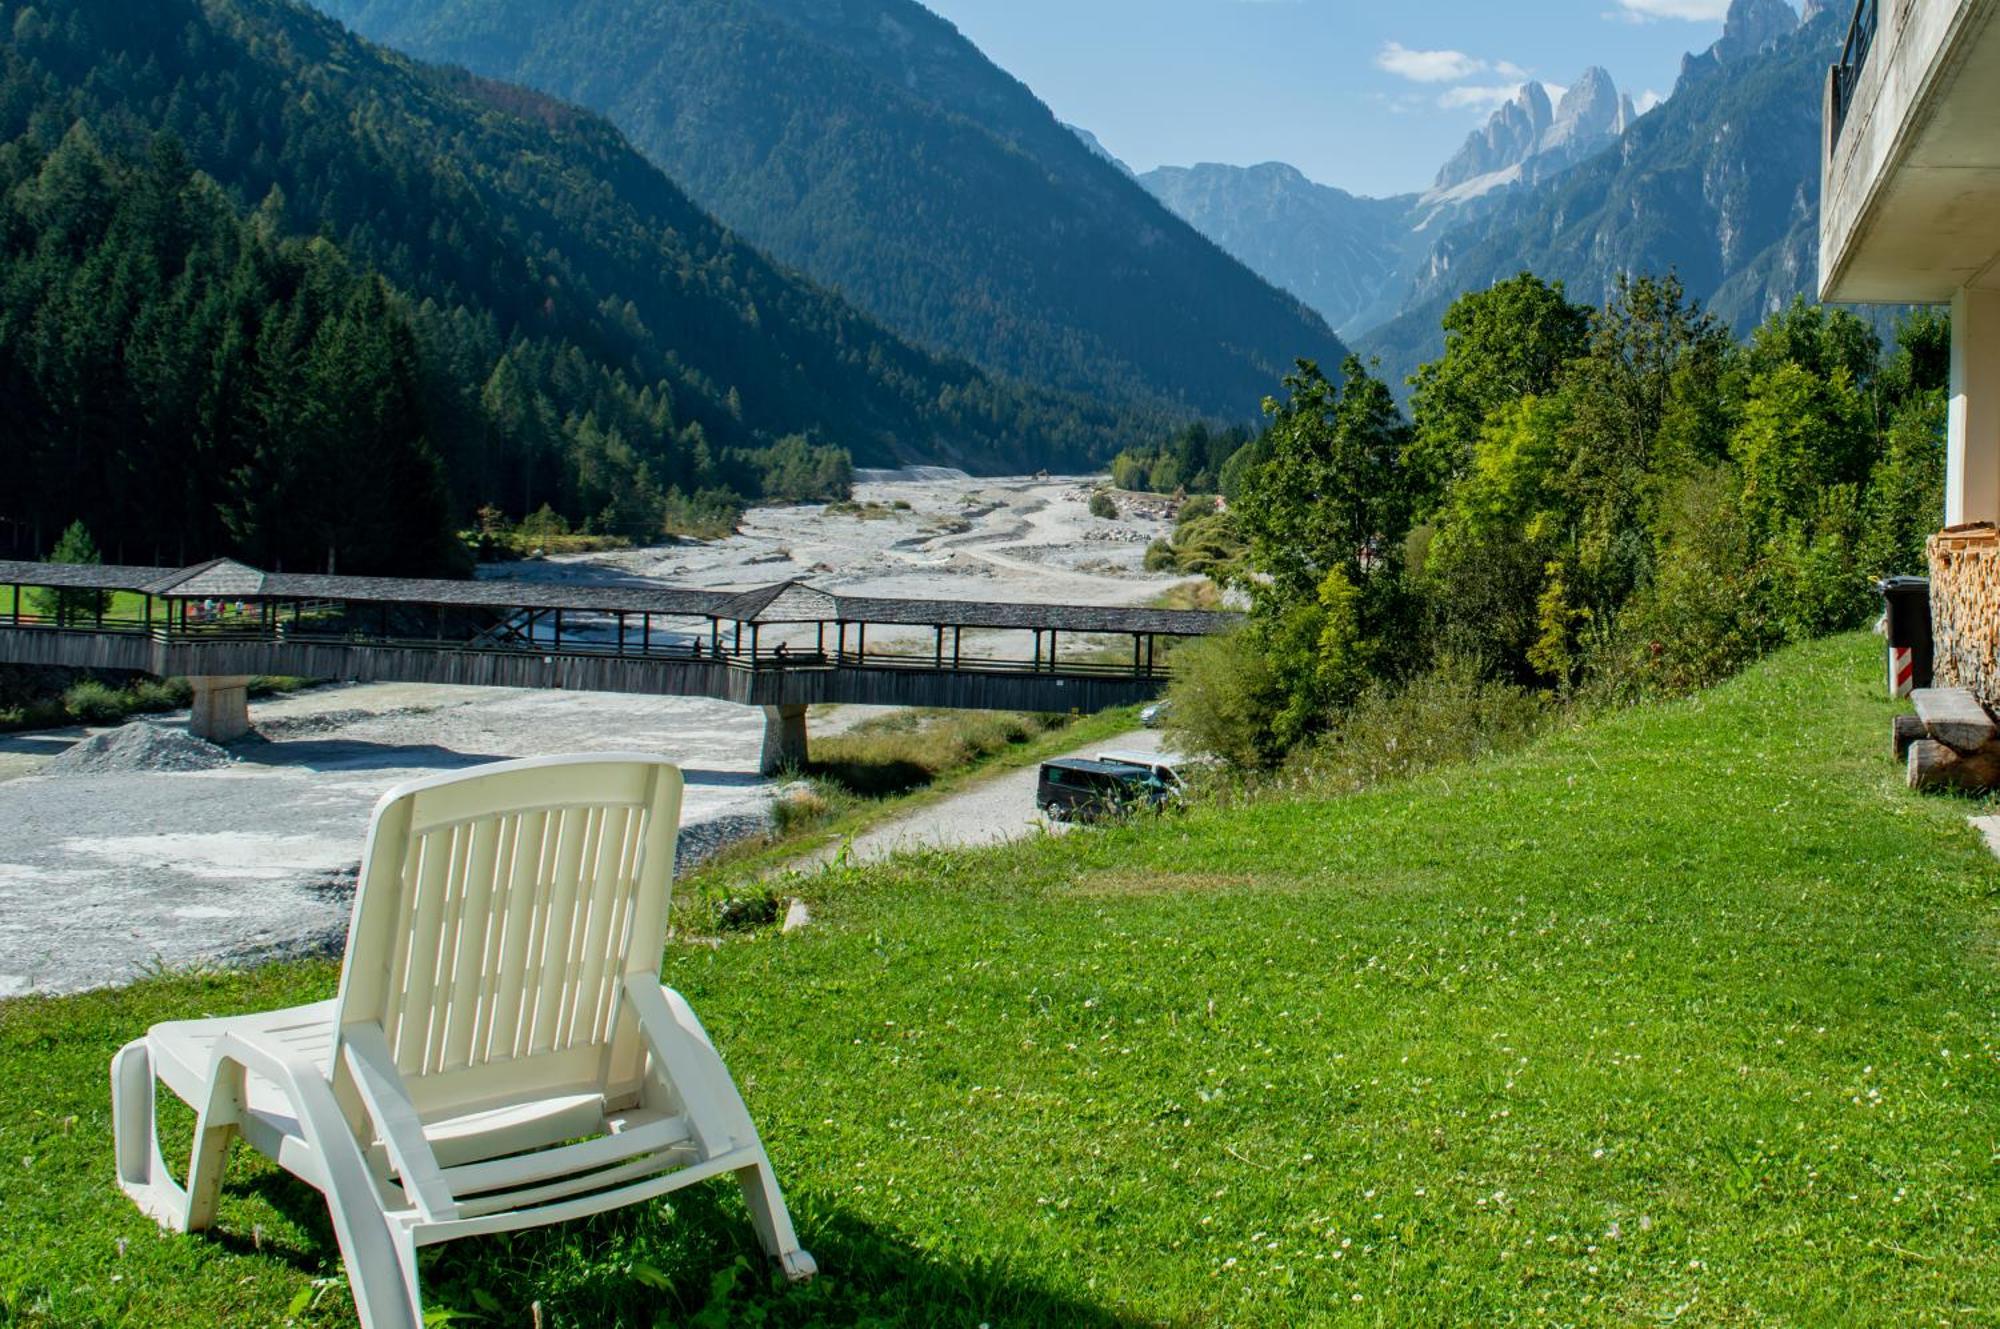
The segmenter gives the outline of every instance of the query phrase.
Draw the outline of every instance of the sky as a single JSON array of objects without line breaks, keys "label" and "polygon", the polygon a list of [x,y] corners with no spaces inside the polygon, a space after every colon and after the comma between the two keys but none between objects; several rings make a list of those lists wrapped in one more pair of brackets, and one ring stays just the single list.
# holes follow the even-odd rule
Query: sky
[{"label": "sky", "polygon": [[1062,119],[1093,131],[1106,147],[1141,172],[1161,164],[1289,162],[1320,182],[1375,196],[1426,189],[1441,164],[1526,77],[1556,88],[1598,64],[1637,102],[1670,93],[1684,52],[1704,49],[1720,35],[1728,0],[922,0],[1029,87]]}]

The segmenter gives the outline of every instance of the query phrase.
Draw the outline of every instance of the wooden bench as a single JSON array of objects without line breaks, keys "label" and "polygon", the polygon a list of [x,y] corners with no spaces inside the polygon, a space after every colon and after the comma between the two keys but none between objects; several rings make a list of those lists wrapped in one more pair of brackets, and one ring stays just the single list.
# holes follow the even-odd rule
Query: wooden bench
[{"label": "wooden bench", "polygon": [[1978,792],[2000,787],[2000,725],[1971,691],[1960,688],[1923,688],[1911,692],[1916,714],[1896,717],[1892,724],[1892,742],[1895,753],[1906,761],[1908,787],[1916,790],[1951,789]]}]

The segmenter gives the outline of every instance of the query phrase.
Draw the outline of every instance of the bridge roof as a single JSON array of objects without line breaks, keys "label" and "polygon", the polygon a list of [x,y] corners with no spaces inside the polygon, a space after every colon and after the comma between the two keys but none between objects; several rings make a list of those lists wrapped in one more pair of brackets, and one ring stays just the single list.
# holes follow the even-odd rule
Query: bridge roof
[{"label": "bridge roof", "polygon": [[612,582],[572,582],[498,578],[462,580],[329,576],[317,574],[272,573],[266,575],[262,595],[272,598],[462,606],[471,608],[601,611],[708,617],[735,595],[731,592],[671,587],[639,580]]},{"label": "bridge roof", "polygon": [[85,590],[138,590],[161,574],[161,568],[146,566],[90,564],[58,564],[0,560],[0,584]]},{"label": "bridge roof", "polygon": [[502,610],[561,610],[643,613],[755,623],[851,622],[892,625],[1194,636],[1226,631],[1240,616],[1207,611],[1040,603],[843,596],[794,580],[741,592],[674,587],[636,578],[622,581],[548,581],[502,578],[463,580],[333,576],[263,571],[226,558],[179,569],[113,565],[82,565],[0,561],[0,584],[87,590],[122,590],[176,598],[320,600],[394,604],[445,605]]}]

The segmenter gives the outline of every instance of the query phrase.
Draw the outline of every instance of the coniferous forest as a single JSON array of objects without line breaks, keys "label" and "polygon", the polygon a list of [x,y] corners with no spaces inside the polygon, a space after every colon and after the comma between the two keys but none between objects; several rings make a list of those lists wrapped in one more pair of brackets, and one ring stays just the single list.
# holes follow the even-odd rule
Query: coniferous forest
[{"label": "coniferous forest", "polygon": [[991,469],[1080,464],[1105,456],[1142,421],[1090,402],[1001,381],[918,350],[732,237],[596,117],[529,92],[412,62],[355,39],[333,22],[282,0],[0,1],[0,403],[9,435],[0,549],[21,557],[44,553],[73,519],[86,522],[111,560],[178,563],[225,552],[273,567],[407,573],[450,570],[465,561],[455,534],[482,508],[521,517],[547,507],[573,527],[650,539],[677,513],[717,511],[750,499],[812,497],[799,477],[845,477],[846,465],[928,460]]}]

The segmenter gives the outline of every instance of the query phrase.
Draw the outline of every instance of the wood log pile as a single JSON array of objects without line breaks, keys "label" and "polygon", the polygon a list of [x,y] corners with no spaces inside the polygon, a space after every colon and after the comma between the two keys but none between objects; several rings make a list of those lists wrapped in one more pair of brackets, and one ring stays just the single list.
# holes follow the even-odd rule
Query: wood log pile
[{"label": "wood log pile", "polygon": [[2000,701],[2000,530],[1992,523],[1974,523],[1946,528],[1931,537],[1928,544],[1930,568],[1930,603],[1937,686],[1968,689],[1989,707]]},{"label": "wood log pile", "polygon": [[1905,760],[1908,786],[1916,790],[1955,790],[1980,793],[2000,786],[2000,724],[1971,691],[1961,688],[1925,688],[1911,693],[1916,714],[1896,716],[1892,724],[1892,742],[1896,755]]}]

